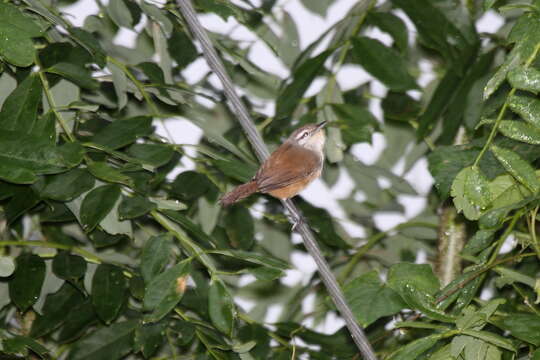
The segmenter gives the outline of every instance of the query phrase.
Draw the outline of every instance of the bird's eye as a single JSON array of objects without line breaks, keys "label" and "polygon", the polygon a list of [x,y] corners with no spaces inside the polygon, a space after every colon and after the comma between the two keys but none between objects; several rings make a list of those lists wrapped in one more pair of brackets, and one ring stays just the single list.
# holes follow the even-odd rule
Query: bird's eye
[{"label": "bird's eye", "polygon": [[303,139],[307,137],[308,136],[308,132],[307,131],[303,133],[302,134],[300,138]]}]

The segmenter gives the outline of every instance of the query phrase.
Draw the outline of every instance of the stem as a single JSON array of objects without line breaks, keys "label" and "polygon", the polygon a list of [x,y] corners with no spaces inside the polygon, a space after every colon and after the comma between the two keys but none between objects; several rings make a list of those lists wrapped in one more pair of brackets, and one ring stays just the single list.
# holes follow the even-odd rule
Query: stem
[{"label": "stem", "polygon": [[38,75],[41,81],[49,106],[70,142],[74,142],[75,139],[68,126],[65,120],[59,112],[57,107],[47,79],[44,73],[43,68],[38,56],[36,54],[35,58],[35,62],[39,68]]},{"label": "stem", "polygon": [[[517,89],[512,88],[508,94],[504,103],[500,110],[495,123],[491,131],[485,144],[475,160],[473,166],[477,166],[487,150],[491,144],[494,138],[497,133],[498,128],[503,117],[509,104],[509,99],[513,96]],[[535,47],[532,54],[526,61],[524,65],[525,68],[529,67],[536,57],[537,54],[540,49],[540,42]]]},{"label": "stem", "polygon": [[513,230],[514,227],[518,219],[521,217],[522,213],[521,211],[517,211],[514,215],[511,221],[507,227],[506,227],[505,231],[502,236],[498,240],[496,248],[492,254],[487,264],[493,264],[504,242]]},{"label": "stem", "polygon": [[78,247],[66,245],[58,243],[51,242],[45,241],[0,241],[0,246],[24,246],[41,247],[58,249],[62,250],[66,250],[80,255],[86,259],[87,261],[92,262],[99,264],[106,262],[96,255],[86,250],[82,249]]},{"label": "stem", "polygon": [[125,64],[116,59],[112,57],[107,57],[107,61],[113,64],[122,70],[135,86],[136,87],[151,109],[151,110],[155,116],[159,116],[159,111],[156,105],[153,101],[141,82],[134,76]]},{"label": "stem", "polygon": [[536,206],[531,212],[530,227],[530,232],[531,234],[533,247],[537,254],[537,256],[540,260],[540,244],[538,241],[536,234],[536,217],[540,206]]}]

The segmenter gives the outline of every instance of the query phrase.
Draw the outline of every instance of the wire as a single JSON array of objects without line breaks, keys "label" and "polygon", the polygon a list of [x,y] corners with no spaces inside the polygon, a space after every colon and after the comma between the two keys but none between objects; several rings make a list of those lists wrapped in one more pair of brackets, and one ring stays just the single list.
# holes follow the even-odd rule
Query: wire
[{"label": "wire", "polygon": [[[205,30],[200,23],[190,0],[176,0],[181,12],[194,36],[201,44],[204,56],[210,67],[220,80],[227,98],[258,158],[262,163],[270,155],[266,146],[250,117],[247,109],[234,90],[234,86]],[[364,332],[357,322],[349,306],[346,301],[337,281],[328,264],[324,258],[311,230],[301,213],[291,199],[282,201],[296,223],[296,229],[300,234],[308,251],[317,264],[320,276],[337,308],[343,317],[355,343],[366,360],[376,360],[377,358]]]}]

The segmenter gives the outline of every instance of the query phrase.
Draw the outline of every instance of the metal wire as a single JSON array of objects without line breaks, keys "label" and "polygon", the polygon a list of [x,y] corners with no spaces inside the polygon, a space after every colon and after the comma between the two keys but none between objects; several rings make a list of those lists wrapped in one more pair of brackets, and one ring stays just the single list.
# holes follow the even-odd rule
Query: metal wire
[{"label": "metal wire", "polygon": [[[177,0],[178,5],[195,38],[200,42],[204,56],[210,67],[220,80],[227,98],[257,156],[261,162],[268,158],[269,152],[262,138],[253,123],[245,106],[235,91],[234,86],[205,30],[200,23],[190,0]],[[289,199],[282,202],[296,222],[296,229],[300,234],[308,251],[315,261],[321,278],[333,301],[344,319],[354,341],[365,359],[370,360],[377,360],[376,356],[362,329],[356,321],[352,312],[346,301],[335,277],[323,256],[312,232],[297,206]]]}]

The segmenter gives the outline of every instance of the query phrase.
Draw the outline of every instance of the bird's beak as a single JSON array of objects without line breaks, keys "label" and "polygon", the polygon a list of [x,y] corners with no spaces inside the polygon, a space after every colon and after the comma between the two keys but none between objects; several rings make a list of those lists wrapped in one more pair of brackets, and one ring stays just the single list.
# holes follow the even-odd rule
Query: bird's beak
[{"label": "bird's beak", "polygon": [[317,127],[316,130],[318,131],[325,127],[327,125],[327,121],[324,121],[318,124],[317,123]]}]

